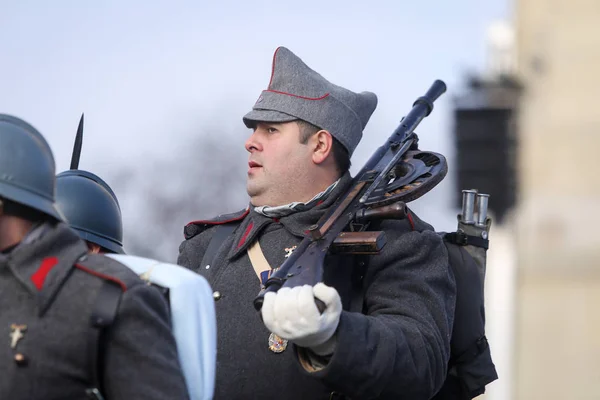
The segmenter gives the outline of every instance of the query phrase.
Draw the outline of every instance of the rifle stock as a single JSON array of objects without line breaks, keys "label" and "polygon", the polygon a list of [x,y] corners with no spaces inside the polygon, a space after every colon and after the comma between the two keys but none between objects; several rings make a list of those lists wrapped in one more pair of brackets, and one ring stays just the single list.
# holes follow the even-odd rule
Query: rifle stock
[{"label": "rifle stock", "polygon": [[[370,220],[379,219],[402,219],[406,217],[406,203],[420,197],[438,184],[445,176],[447,169],[445,158],[440,154],[418,150],[418,139],[414,131],[421,121],[431,113],[434,102],[447,90],[444,81],[436,80],[424,96],[419,97],[413,104],[412,108],[384,144],[377,149],[357,175],[353,179],[347,191],[341,195],[330,209],[310,230],[310,236],[303,239],[298,247],[282,265],[274,271],[259,294],[254,300],[254,306],[257,311],[261,310],[265,294],[278,291],[281,287],[295,287],[307,284],[312,286],[322,281],[323,277],[325,256],[329,253],[376,254],[385,244],[385,236],[383,232],[364,232]],[[319,300],[314,299],[322,312],[325,305]],[[345,232],[349,227],[352,232]]]}]

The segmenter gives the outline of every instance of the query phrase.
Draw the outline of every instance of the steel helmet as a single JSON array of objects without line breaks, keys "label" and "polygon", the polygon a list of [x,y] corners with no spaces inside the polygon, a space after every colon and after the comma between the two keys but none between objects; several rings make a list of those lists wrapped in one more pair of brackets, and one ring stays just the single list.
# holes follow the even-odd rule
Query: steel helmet
[{"label": "steel helmet", "polygon": [[0,114],[0,197],[26,206],[39,211],[58,220],[65,220],[55,205],[55,161],[51,150],[45,138],[33,126],[21,119],[10,115]]}]

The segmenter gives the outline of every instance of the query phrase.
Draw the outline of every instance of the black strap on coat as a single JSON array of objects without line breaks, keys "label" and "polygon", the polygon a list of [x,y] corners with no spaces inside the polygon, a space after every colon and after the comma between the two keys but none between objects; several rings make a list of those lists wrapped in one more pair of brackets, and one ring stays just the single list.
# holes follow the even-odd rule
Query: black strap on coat
[{"label": "black strap on coat", "polygon": [[103,400],[102,389],[103,374],[102,376],[103,364],[97,355],[103,355],[103,337],[106,332],[108,327],[113,323],[116,316],[122,293],[122,289],[116,283],[109,281],[104,281],[98,292],[94,305],[90,319],[90,331],[87,348],[89,367],[91,374],[92,387],[85,390],[86,394],[89,399],[96,400]]},{"label": "black strap on coat", "polygon": [[489,246],[489,240],[478,237],[472,235],[468,235],[463,232],[458,231],[456,232],[447,233],[444,235],[444,239],[449,242],[457,245],[462,246],[470,245],[482,248],[487,250]]},{"label": "black strap on coat", "polygon": [[224,224],[217,225],[206,251],[202,259],[201,267],[205,267],[213,263],[216,255],[219,249],[228,237],[239,225],[242,221],[236,221]]}]

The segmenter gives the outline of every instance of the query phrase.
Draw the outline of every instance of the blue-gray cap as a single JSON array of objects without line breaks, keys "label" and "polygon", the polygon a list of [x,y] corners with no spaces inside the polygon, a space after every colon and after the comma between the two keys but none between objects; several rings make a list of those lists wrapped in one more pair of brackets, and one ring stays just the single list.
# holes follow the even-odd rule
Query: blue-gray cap
[{"label": "blue-gray cap", "polygon": [[252,110],[243,117],[244,124],[251,129],[259,121],[270,122],[287,122],[298,119],[303,120],[328,131],[352,154],[362,138],[363,131],[377,105],[377,96],[371,92],[365,92],[357,93],[331,83],[319,74],[307,66],[301,59],[285,47],[278,47],[274,53],[271,78],[267,89],[262,91]]}]

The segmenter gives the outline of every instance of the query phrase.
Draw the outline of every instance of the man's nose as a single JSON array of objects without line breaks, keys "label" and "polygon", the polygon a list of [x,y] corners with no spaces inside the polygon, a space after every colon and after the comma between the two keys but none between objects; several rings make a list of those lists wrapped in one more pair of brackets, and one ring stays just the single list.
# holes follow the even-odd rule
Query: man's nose
[{"label": "man's nose", "polygon": [[261,148],[259,139],[257,134],[255,130],[247,140],[245,144],[245,147],[247,151],[251,153],[255,151],[259,151]]}]

